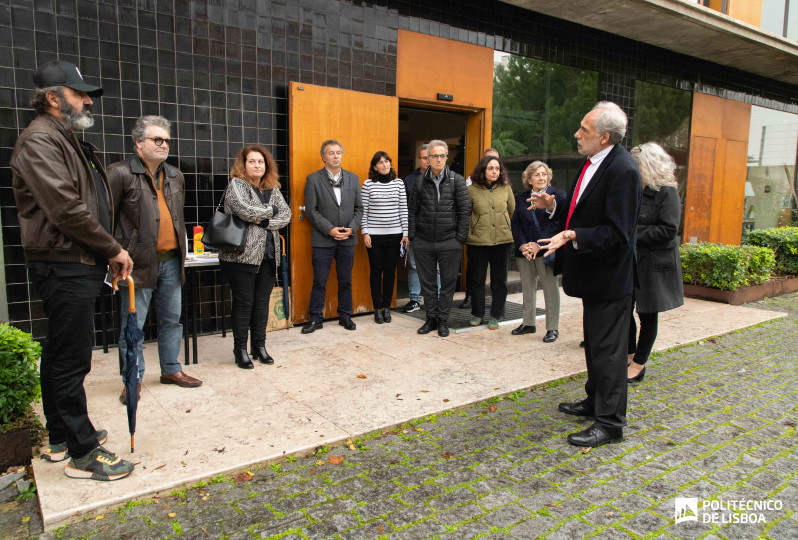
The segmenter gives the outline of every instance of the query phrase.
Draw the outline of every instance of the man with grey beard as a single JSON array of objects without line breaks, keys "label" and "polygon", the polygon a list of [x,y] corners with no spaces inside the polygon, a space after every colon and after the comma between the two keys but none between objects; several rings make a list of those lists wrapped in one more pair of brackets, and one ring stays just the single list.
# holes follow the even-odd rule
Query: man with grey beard
[{"label": "man with grey beard", "polygon": [[71,458],[64,471],[68,477],[109,481],[124,478],[133,471],[133,464],[118,457],[101,446],[107,437],[106,430],[95,430],[88,416],[84,380],[91,368],[94,306],[109,266],[113,275],[125,280],[132,270],[133,261],[113,236],[113,206],[106,174],[93,146],[77,138],[73,131],[89,129],[94,123],[91,113],[92,99],[102,95],[103,89],[86,83],[75,64],[54,60],[39,67],[32,76],[36,87],[31,96],[31,105],[39,114],[18,138],[10,162],[21,237],[30,276],[49,321],[40,367],[43,408],[49,433],[49,449],[41,455],[50,462]]}]

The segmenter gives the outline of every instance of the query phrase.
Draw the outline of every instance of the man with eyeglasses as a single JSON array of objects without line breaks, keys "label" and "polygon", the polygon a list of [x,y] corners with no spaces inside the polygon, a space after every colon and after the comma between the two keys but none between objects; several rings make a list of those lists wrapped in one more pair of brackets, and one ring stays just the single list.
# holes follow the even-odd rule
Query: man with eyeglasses
[{"label": "man with eyeglasses", "polygon": [[[444,141],[434,140],[429,143],[430,165],[420,181],[416,181],[411,193],[408,211],[409,217],[409,234],[414,251],[426,312],[426,322],[417,332],[422,335],[436,330],[441,338],[449,335],[448,320],[462,256],[462,249],[468,235],[468,227],[471,205],[464,178],[447,167],[448,147]],[[440,267],[440,290],[437,286],[436,273]]]},{"label": "man with eyeglasses", "polygon": [[91,368],[95,299],[101,292],[108,265],[114,275],[124,279],[131,273],[133,261],[112,234],[114,217],[106,174],[93,146],[76,137],[75,131],[89,129],[95,124],[91,112],[92,102],[103,94],[102,88],[87,84],[76,66],[68,62],[53,60],[38,67],[32,76],[35,87],[29,101],[38,115],[18,137],[10,162],[22,244],[32,284],[42,301],[42,307],[49,321],[40,367],[43,409],[49,434],[49,448],[41,455],[46,460],[56,462],[71,458],[64,470],[68,477],[109,481],[124,478],[133,471],[135,465],[106,450],[102,445],[108,436],[105,430],[96,430],[89,419],[84,381]]},{"label": "man with eyeglasses", "polygon": [[[153,295],[156,292],[158,352],[160,364],[160,383],[189,388],[201,386],[201,381],[184,373],[178,359],[182,336],[180,317],[182,310],[182,286],[185,280],[184,265],[187,250],[186,229],[184,219],[184,177],[180,170],[165,162],[170,150],[170,121],[160,116],[151,115],[138,118],[131,133],[135,148],[128,159],[115,163],[108,168],[108,176],[113,198],[116,218],[115,237],[122,245],[127,246],[135,266],[132,274],[135,288],[135,303],[139,328],[143,327]],[[142,339],[136,346],[138,361],[138,398],[141,393],[141,385],[145,369]],[[130,296],[125,292],[120,295],[122,328],[126,327]],[[126,340],[120,339],[119,354],[123,363],[126,359],[127,345]],[[123,405],[127,401],[125,387],[118,399]],[[120,287],[127,287],[127,282],[119,282]]]}]

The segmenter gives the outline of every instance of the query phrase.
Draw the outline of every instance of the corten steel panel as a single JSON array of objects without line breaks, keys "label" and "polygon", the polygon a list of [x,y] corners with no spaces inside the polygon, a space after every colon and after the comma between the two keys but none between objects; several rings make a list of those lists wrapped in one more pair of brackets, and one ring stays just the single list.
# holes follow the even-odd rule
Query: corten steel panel
[{"label": "corten steel panel", "polygon": [[761,27],[761,19],[763,4],[762,0],[730,0],[728,10],[728,15],[733,18],[757,27]]},{"label": "corten steel panel", "polygon": [[[290,196],[293,215],[290,239],[291,250],[292,308],[294,324],[308,321],[309,300],[313,280],[311,238],[312,227],[305,213],[298,209],[305,204],[304,191],[307,176],[323,167],[320,155],[321,142],[328,139],[337,139],[344,147],[343,168],[356,174],[362,181],[367,178],[370,161],[376,151],[383,150],[395,159],[398,152],[398,98],[291,82],[289,93]],[[361,234],[358,230],[358,244],[355,250],[355,261],[352,273],[353,314],[368,312],[373,309],[369,285],[369,265]],[[335,317],[337,308],[337,280],[334,264],[327,282],[324,318]]]},{"label": "corten steel panel", "polygon": [[[747,142],[749,138],[751,110],[751,105],[743,102],[727,99],[723,99],[724,104],[723,115],[723,125],[722,138],[729,140]],[[744,157],[748,149],[743,152]]]},{"label": "corten steel panel", "polygon": [[719,224],[719,242],[730,245],[739,245],[741,241],[745,184],[747,173],[747,142],[728,140],[726,144],[726,155],[724,173],[722,204],[721,212],[717,217]]},{"label": "corten steel panel", "polygon": [[712,181],[713,187],[709,207],[710,231],[709,242],[719,242],[721,235],[720,229],[721,225],[720,215],[723,207],[723,194],[725,178],[727,143],[726,139],[720,138],[716,138],[716,143],[714,160]]},{"label": "corten steel panel", "polygon": [[494,49],[403,30],[398,30],[397,68],[397,97],[404,99],[437,102],[437,93],[453,94],[453,101],[438,103],[488,109],[492,106],[493,62]]},{"label": "corten steel panel", "polygon": [[710,203],[713,192],[713,178],[715,158],[716,140],[712,138],[691,136],[690,159],[685,206],[684,242],[689,242],[692,237],[696,237],[699,242],[709,241],[710,229]]},{"label": "corten steel panel", "polygon": [[722,138],[724,127],[723,121],[724,115],[724,99],[719,97],[709,95],[695,92],[693,95],[693,102],[691,124],[691,136],[698,136],[716,138]]}]

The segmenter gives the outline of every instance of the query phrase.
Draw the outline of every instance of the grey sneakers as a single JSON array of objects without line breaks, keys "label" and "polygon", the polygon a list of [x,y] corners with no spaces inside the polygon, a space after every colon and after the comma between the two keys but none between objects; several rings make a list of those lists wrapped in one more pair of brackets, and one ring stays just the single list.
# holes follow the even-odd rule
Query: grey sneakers
[{"label": "grey sneakers", "polygon": [[79,458],[71,458],[68,464],[65,468],[65,474],[72,478],[80,478],[104,481],[113,481],[126,477],[133,471],[134,467],[133,463],[124,460],[100,446],[98,446],[83,457]]},{"label": "grey sneakers", "polygon": [[[46,452],[41,454],[41,458],[53,462],[60,462],[70,457],[66,446],[66,442],[55,444],[50,444]],[[98,444],[102,445],[107,441],[107,430],[98,430],[96,435]]]}]

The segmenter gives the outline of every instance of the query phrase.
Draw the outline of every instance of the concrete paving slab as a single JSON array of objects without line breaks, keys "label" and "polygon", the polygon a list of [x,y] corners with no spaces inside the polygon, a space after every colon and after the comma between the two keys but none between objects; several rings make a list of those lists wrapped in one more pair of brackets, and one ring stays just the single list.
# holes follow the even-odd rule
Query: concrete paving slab
[{"label": "concrete paving slab", "polygon": [[[95,353],[93,369],[85,384],[93,423],[111,432],[106,447],[138,465],[131,477],[111,483],[67,479],[60,464],[36,460],[34,466],[44,526],[48,530],[78,515],[229,472],[237,471],[290,454],[309,452],[323,444],[330,444],[414,419],[583,372],[584,356],[578,345],[582,338],[580,301],[562,295],[560,339],[552,344],[542,344],[543,333],[512,337],[510,327],[464,333],[441,338],[436,335],[417,336],[418,320],[396,313],[391,324],[376,325],[370,315],[355,318],[359,329],[350,333],[331,320],[313,335],[301,335],[298,328],[268,334],[267,347],[276,360],[274,367],[257,364],[254,370],[238,370],[232,360],[232,337],[210,336],[199,338],[199,364],[184,368],[205,383],[194,390],[159,384],[156,344],[145,345],[146,372],[138,416],[135,453],[130,455],[125,408],[117,400],[121,388],[116,351]],[[784,316],[775,312],[687,299],[684,307],[661,315],[656,351],[707,338]],[[507,298],[521,303],[520,293]]]}]

